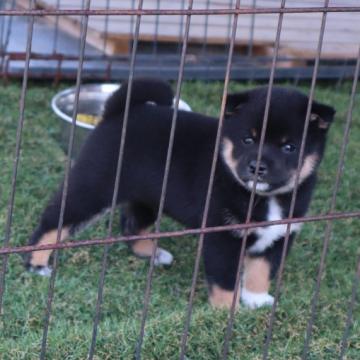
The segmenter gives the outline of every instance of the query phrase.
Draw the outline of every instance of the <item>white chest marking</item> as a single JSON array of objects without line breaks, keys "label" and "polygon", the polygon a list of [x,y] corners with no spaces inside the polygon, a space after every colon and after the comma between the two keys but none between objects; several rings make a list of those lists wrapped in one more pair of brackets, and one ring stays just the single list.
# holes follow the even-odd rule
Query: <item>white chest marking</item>
[{"label": "white chest marking", "polygon": [[[283,224],[279,225],[274,225],[255,229],[254,233],[257,237],[256,242],[248,249],[250,253],[260,253],[264,251],[268,248],[272,246],[274,242],[285,236],[287,228],[287,224]],[[282,210],[277,201],[274,197],[269,198],[268,208],[267,221],[274,221],[283,219]],[[302,224],[298,223],[291,225],[290,232],[299,231]]]}]

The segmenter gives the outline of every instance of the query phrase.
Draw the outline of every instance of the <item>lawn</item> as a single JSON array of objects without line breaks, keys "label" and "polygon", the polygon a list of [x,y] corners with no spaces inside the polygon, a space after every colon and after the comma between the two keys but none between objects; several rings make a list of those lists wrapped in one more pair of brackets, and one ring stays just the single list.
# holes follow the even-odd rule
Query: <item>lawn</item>
[{"label": "lawn", "polygon": [[[24,245],[49,197],[62,177],[65,163],[65,156],[56,139],[60,128],[50,108],[50,100],[54,93],[70,84],[62,84],[59,89],[48,84],[30,83],[26,100],[25,120],[10,245]],[[89,348],[103,247],[91,247],[61,251],[48,339],[47,359],[85,359]],[[104,290],[104,300],[96,347],[96,359],[132,359],[138,335],[148,263],[130,255],[124,243],[111,246]],[[196,236],[164,240],[160,242],[176,256],[171,268],[156,268],[142,354],[144,359],[177,359],[189,293],[196,247]],[[334,359],[338,357],[359,251],[360,219],[336,221],[323,277],[317,315],[310,347],[309,359]],[[325,222],[306,224],[295,244],[286,264],[281,298],[277,312],[270,352],[270,359],[297,359],[301,355],[309,312],[309,308],[318,267],[324,234]],[[41,344],[43,322],[49,279],[25,273],[20,255],[10,255],[9,260],[3,314],[0,320],[0,359],[37,359]],[[310,210],[311,214],[327,213],[329,206],[349,99],[350,85],[346,84],[338,88],[328,85],[319,86],[316,91],[316,98],[337,107],[336,120],[330,131],[326,156],[320,169],[318,186]],[[221,353],[228,312],[211,310],[207,302],[207,292],[202,269],[198,281],[186,357],[193,360],[217,359]],[[7,86],[0,85],[0,237],[4,237],[13,160],[21,84],[14,82]],[[260,359],[270,309],[266,308],[254,311],[241,308],[237,314],[228,359]],[[357,100],[343,176],[336,211],[355,211],[360,209],[360,188],[359,184],[360,164],[360,104]],[[184,83],[182,96],[195,110],[217,116],[219,111],[222,83]],[[354,317],[347,354],[348,359],[360,359],[360,307],[358,303],[354,310]],[[106,218],[78,234],[77,239],[87,239],[106,235]],[[164,218],[162,230],[178,230],[180,225]],[[231,89],[243,89],[249,86],[232,83]],[[119,232],[119,220],[114,230]],[[308,91],[308,84],[302,90]]]}]

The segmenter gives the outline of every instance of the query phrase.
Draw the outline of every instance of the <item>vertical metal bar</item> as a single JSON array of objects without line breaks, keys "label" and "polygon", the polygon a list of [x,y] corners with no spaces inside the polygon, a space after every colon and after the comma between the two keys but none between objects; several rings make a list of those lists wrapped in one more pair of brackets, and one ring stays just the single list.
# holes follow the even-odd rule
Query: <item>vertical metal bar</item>
[{"label": "vertical metal bar", "polygon": [[[131,15],[130,18],[130,26],[129,33],[131,34],[133,33],[134,21],[134,15]],[[131,10],[134,10],[135,8],[135,0],[131,0]]]},{"label": "vertical metal bar", "polygon": [[[204,30],[204,34],[202,48],[202,56],[204,57],[206,53],[207,44],[208,36],[208,32],[209,14],[205,15]],[[210,0],[207,0],[206,3],[206,10],[209,10],[210,8]]]},{"label": "vertical metal bar", "polygon": [[348,344],[347,345],[348,338],[350,334],[350,329],[352,324],[353,312],[356,300],[356,295],[359,287],[360,279],[360,255],[357,262],[357,268],[354,280],[353,285],[352,293],[348,308],[348,311],[346,323],[344,332],[340,347],[340,351],[339,360],[343,359],[347,350]]},{"label": "vertical metal bar", "polygon": [[345,59],[344,61],[343,59],[342,71],[340,75],[339,74],[338,79],[335,86],[335,91],[338,91],[340,88],[344,80],[345,74],[346,74],[346,70],[348,67],[348,60],[350,59]]},{"label": "vertical metal bar", "polygon": [[[11,184],[11,190],[7,210],[7,216],[5,228],[5,236],[3,244],[3,247],[7,247],[10,241],[11,233],[11,229],[13,218],[14,205],[16,189],[16,183],[20,158],[22,133],[25,117],[25,103],[29,72],[29,68],[31,55],[32,39],[34,24],[34,16],[31,16],[28,25],[28,29],[26,51],[26,55],[24,72],[21,92],[19,110],[19,117],[16,136],[15,156],[14,156],[12,177]],[[0,275],[0,315],[2,311],[3,296],[5,291],[5,279],[8,261],[8,255],[4,255],[3,258]],[[34,6],[34,0],[31,0],[29,4],[31,11]]]},{"label": "vertical metal bar", "polygon": [[[71,165],[71,157],[73,148],[75,131],[77,113],[78,109],[79,97],[82,73],[84,59],[88,19],[88,15],[83,15],[82,20],[81,33],[79,49],[79,65],[77,73],[74,106],[72,117],[72,121],[68,146],[67,160],[66,163],[64,181],[59,218],[56,243],[59,243],[63,225],[64,215],[69,183],[69,177]],[[50,322],[55,285],[55,281],[57,272],[58,258],[58,250],[55,249],[53,257],[53,270],[49,282],[49,286],[46,310],[45,313],[42,342],[41,346],[40,359],[45,360],[46,355],[48,331]],[[86,0],[86,4],[85,8],[86,10],[90,9],[91,0]]]},{"label": "vertical metal bar", "polygon": [[[226,102],[232,62],[234,46],[236,37],[238,18],[238,14],[234,14],[231,38],[228,55],[228,59],[226,69],[220,114],[219,122],[216,137],[215,146],[211,168],[206,198],[202,220],[201,227],[202,231],[206,227],[208,214],[210,205],[216,168],[220,147],[222,130],[223,126]],[[200,261],[203,245],[204,237],[204,233],[201,233],[199,239],[196,255],[193,273],[192,282],[188,305],[185,319],[183,332],[181,340],[180,355],[180,360],[184,360],[185,356],[186,347],[191,318],[195,290],[199,269]],[[236,0],[235,8],[240,9],[240,0]]]},{"label": "vertical metal bar", "polygon": [[[6,20],[6,16],[0,16],[0,53],[3,53],[3,41],[5,25]],[[0,10],[4,9],[7,3],[6,2],[2,2],[1,4],[0,2]]]},{"label": "vertical metal bar", "polygon": [[[276,65],[278,56],[283,19],[284,14],[280,12],[279,16],[276,35],[274,52],[268,86],[262,127],[259,144],[259,148],[256,163],[257,163],[254,178],[255,180],[252,188],[245,223],[250,223],[254,206],[257,181],[257,176],[262,155],[265,139],[269,115],[272,90],[275,76]],[[241,283],[242,274],[242,270],[244,262],[246,246],[249,232],[246,229],[244,235],[242,242],[235,284],[234,293],[227,326],[225,334],[222,356],[222,359],[227,359],[230,338],[233,326],[236,304]],[[282,0],[281,9],[284,9],[286,0]]]},{"label": "vertical metal bar", "polygon": [[[347,146],[348,144],[353,111],[354,107],[360,68],[360,47],[359,51],[354,76],[352,87],[351,96],[349,104],[343,138],[338,162],[337,171],[329,212],[330,213],[334,212],[336,207],[337,195],[340,186],[340,182],[344,167],[345,157]],[[332,231],[332,221],[327,221],[326,226],[323,246],[314,292],[311,304],[311,308],[310,317],[308,321],[302,357],[306,359],[308,355],[310,340],[311,340],[312,330],[316,315],[316,309],[318,301],[323,272],[325,267],[325,261],[327,254]]]},{"label": "vertical metal bar", "polygon": [[[52,53],[55,54],[57,53],[58,38],[59,32],[59,16],[56,16],[55,19],[54,37],[53,40],[53,48]],[[60,1],[62,0],[56,0],[56,9],[59,10],[60,8]]]},{"label": "vertical metal bar", "polygon": [[[85,6],[85,2],[88,0],[81,0],[81,10],[84,10],[86,5]],[[81,35],[80,33],[79,40],[79,49],[81,46]],[[84,17],[81,17],[81,22],[83,18]]]},{"label": "vertical metal bar", "polygon": [[[181,53],[182,48],[181,45],[181,40],[183,36],[183,29],[184,25],[183,22],[183,18],[182,16],[180,21],[179,28],[179,33],[178,38],[179,40],[178,45],[177,52]],[[185,0],[181,0],[181,10],[184,10],[185,8]]]},{"label": "vertical metal bar", "polygon": [[[104,33],[103,46],[103,53],[106,54],[106,50],[108,38],[108,34],[109,20],[109,16],[107,13],[105,16],[105,23],[104,30],[103,35]],[[109,10],[110,8],[110,0],[106,0],[106,4],[105,6],[106,10]]]},{"label": "vertical metal bar", "polygon": [[[232,16],[230,13],[228,16],[227,36],[227,38],[231,39],[232,30],[232,26],[231,19],[232,21]],[[228,4],[229,4],[229,9],[232,9],[234,5],[234,0],[230,0]]]},{"label": "vertical metal bar", "polygon": [[[113,195],[108,228],[108,237],[111,236],[118,193],[125,145],[127,125],[129,116],[130,103],[136,56],[140,29],[141,15],[137,15],[136,20],[135,31],[131,57],[127,92],[121,136],[119,150]],[[106,245],[104,249],[99,280],[97,301],[93,325],[93,331],[88,357],[89,360],[93,359],[96,344],[97,332],[100,316],[103,297],[103,291],[107,264],[107,260],[109,245]],[[139,0],[138,5],[138,10],[142,10],[143,4],[143,0]]]},{"label": "vertical metal bar", "polygon": [[[158,14],[156,15],[155,24],[155,31],[153,45],[153,55],[157,55],[158,45],[158,37],[159,27],[160,15]],[[157,0],[156,5],[156,9],[159,10],[160,8],[160,0]]]},{"label": "vertical metal bar", "polygon": [[[317,50],[313,72],[311,85],[304,127],[299,154],[299,159],[295,179],[294,190],[293,190],[288,218],[292,218],[294,212],[299,182],[299,176],[303,160],[306,141],[310,118],[312,104],[314,96],[315,88],[321,53],[325,29],[327,14],[324,10],[322,18]],[[280,294],[280,290],[282,282],[282,277],[284,269],[286,254],[287,252],[291,226],[289,223],[287,226],[281,258],[280,264],[276,281],[276,287],[274,301],[271,311],[263,352],[263,359],[267,359],[268,357],[269,348],[272,337],[272,332],[274,324],[277,305]],[[327,8],[329,4],[329,0],[325,0],[324,7]]]},{"label": "vertical metal bar", "polygon": [[[174,141],[178,112],[179,102],[183,77],[185,62],[189,33],[191,17],[190,13],[186,18],[185,31],[184,33],[182,50],[179,69],[177,85],[175,96],[175,102],[171,126],[166,160],[161,193],[157,217],[155,224],[155,232],[160,233],[160,227],[165,201],[167,189],[170,166]],[[145,325],[148,311],[154,269],[154,265],[156,253],[158,246],[158,240],[155,238],[150,262],[144,298],[143,311],[142,310],[140,332],[136,349],[135,358],[140,360],[141,356],[141,349],[143,341]],[[192,10],[193,6],[193,0],[189,0],[188,5],[188,10]]]},{"label": "vertical metal bar", "polygon": [[[0,53],[1,57],[0,62],[0,71],[4,72],[5,66],[5,59],[8,46],[10,38],[11,30],[12,30],[13,16],[9,16],[8,19],[8,23],[5,32],[3,41],[3,36],[1,36],[1,46]],[[14,10],[15,6],[15,0],[12,0],[10,8],[12,10]],[[5,17],[4,17],[4,23],[5,21]]]},{"label": "vertical metal bar", "polygon": [[[248,45],[248,49],[247,56],[249,57],[253,56],[253,46],[254,38],[255,20],[255,14],[251,14],[250,34],[249,39]],[[252,3],[252,8],[256,8],[256,0],[253,0]],[[280,14],[278,15],[282,15],[284,14]]]}]

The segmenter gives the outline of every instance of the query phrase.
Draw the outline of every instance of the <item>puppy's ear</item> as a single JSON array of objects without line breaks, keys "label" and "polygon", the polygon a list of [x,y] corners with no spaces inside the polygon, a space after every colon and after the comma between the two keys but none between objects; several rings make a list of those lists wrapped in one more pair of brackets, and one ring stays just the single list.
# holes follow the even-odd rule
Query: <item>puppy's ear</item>
[{"label": "puppy's ear", "polygon": [[313,101],[311,113],[310,118],[310,122],[315,124],[316,123],[319,128],[322,129],[327,130],[329,127],[334,118],[336,111],[333,107]]},{"label": "puppy's ear", "polygon": [[227,97],[225,111],[225,116],[229,116],[236,112],[241,106],[243,104],[247,102],[249,98],[249,94],[247,92],[244,92],[240,93],[228,94]]}]

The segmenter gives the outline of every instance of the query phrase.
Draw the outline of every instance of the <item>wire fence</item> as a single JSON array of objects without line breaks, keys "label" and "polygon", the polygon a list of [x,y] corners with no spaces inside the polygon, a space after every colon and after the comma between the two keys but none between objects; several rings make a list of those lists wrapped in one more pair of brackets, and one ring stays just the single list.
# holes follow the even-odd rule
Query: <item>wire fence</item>
[{"label": "wire fence", "polygon": [[[138,75],[157,74],[163,78],[176,80],[180,63],[181,42],[184,35],[186,15],[191,14],[192,18],[185,61],[184,79],[224,79],[227,61],[227,47],[230,42],[233,14],[239,15],[237,35],[234,40],[234,51],[231,70],[231,79],[264,80],[269,79],[275,42],[278,14],[286,15],[283,19],[284,23],[277,61],[276,79],[311,79],[313,63],[316,53],[317,34],[320,29],[321,14],[324,10],[323,1],[291,1],[281,10],[281,0],[243,0],[239,9],[234,9],[235,0],[198,0],[190,12],[184,0],[178,2],[151,0],[146,2],[141,10],[137,9],[136,1],[105,0],[91,3],[89,9],[85,9],[85,1],[74,2],[63,0],[37,0],[33,9],[29,10],[29,0],[8,0],[1,3],[0,41],[1,73],[3,77],[22,77],[26,56],[24,38],[21,34],[27,30],[24,15],[35,16],[33,47],[30,70],[32,77],[53,79],[57,82],[61,78],[75,78],[78,64],[78,48],[81,32],[81,14],[89,14],[89,30],[86,37],[87,44],[84,53],[83,79],[119,80],[130,75],[131,49],[135,40],[135,20],[137,15],[144,16],[139,32],[136,66]],[[352,77],[356,61],[359,16],[356,0],[333,0],[327,11],[328,22],[317,79],[348,79]]]},{"label": "wire fence", "polygon": [[[111,1],[106,1],[102,8],[92,9],[90,0],[83,1],[76,9],[60,7],[62,1],[57,1],[54,8],[39,8],[37,2],[30,0],[28,9],[16,8],[16,0],[3,3],[0,9],[0,64],[1,74],[5,79],[18,76],[22,77],[22,85],[16,143],[4,240],[0,252],[2,263],[0,274],[0,310],[4,294],[9,255],[17,253],[28,253],[35,250],[54,249],[53,270],[49,283],[46,311],[40,354],[40,359],[45,359],[48,345],[48,333],[55,290],[59,251],[64,249],[94,246],[102,246],[104,250],[99,278],[97,300],[94,312],[93,328],[88,358],[94,358],[102,304],[109,245],[117,243],[151,238],[155,239],[146,282],[139,334],[135,351],[135,358],[140,360],[152,287],[157,240],[168,238],[178,238],[188,235],[198,235],[198,243],[190,292],[179,352],[180,359],[185,359],[196,287],[204,238],[205,234],[241,229],[245,233],[238,265],[235,294],[239,291],[249,230],[263,226],[285,224],[287,228],[279,271],[276,281],[275,300],[270,313],[262,355],[263,359],[269,359],[269,347],[272,340],[276,312],[280,295],[291,224],[325,221],[326,225],[321,256],[308,319],[302,357],[307,359],[316,316],[320,289],[334,221],[360,218],[360,211],[336,213],[336,202],[343,170],[358,82],[360,65],[360,48],[352,58],[321,62],[327,19],[330,14],[360,14],[360,6],[331,6],[330,1],[326,0],[316,7],[307,1],[305,6],[290,7],[282,0],[278,7],[258,7],[255,0],[250,7],[243,8],[240,0],[232,2],[223,8],[212,8],[211,1],[202,1],[201,8],[195,7],[196,1],[184,1],[184,7],[179,9],[161,9],[159,0],[154,8],[145,8],[142,0],[132,2],[132,8],[111,7]],[[264,144],[274,81],[283,77],[311,80],[309,98],[294,189],[289,213],[286,219],[275,221],[255,222],[251,220],[254,207],[256,179],[252,190],[245,223],[212,227],[207,227],[207,221],[220,145],[228,88],[230,79],[267,79],[268,88],[255,177],[258,173]],[[11,246],[12,224],[25,109],[25,102],[29,78],[38,76],[59,79],[74,78],[74,70],[62,66],[68,61],[76,64],[76,82],[75,103],[69,142],[56,244],[49,245]],[[60,242],[67,196],[81,83],[84,78],[111,79],[123,79],[127,75],[128,87],[116,174],[116,178],[106,238],[66,242]],[[146,74],[159,67],[159,60],[165,65],[159,73],[163,78],[176,79],[175,102],[161,193],[154,232],[146,235],[114,236],[113,227],[120,176],[121,176],[132,85],[135,73]],[[161,228],[174,140],[182,84],[185,78],[223,79],[223,92],[216,140],[202,221],[200,228],[163,232]],[[352,88],[330,206],[326,213],[298,218],[293,216],[302,161],[317,80],[326,78],[352,79]],[[321,20],[314,57],[306,59],[301,65],[282,69],[281,62],[288,62],[289,58],[281,54],[281,40],[284,18],[287,14],[310,14],[321,15]],[[132,29],[129,54],[86,54],[86,46],[89,18],[104,16],[104,32],[109,33],[109,22],[112,17],[130,17]],[[193,64],[188,54],[193,42],[190,38],[192,19],[200,16],[205,17],[205,29],[209,29],[209,17],[220,17],[229,19],[226,24],[228,33],[224,45],[217,54],[206,41],[209,34],[204,34],[204,44],[197,52],[198,59]],[[275,36],[272,42],[272,55],[254,56],[256,44],[254,35],[255,17],[272,13],[277,18]],[[80,20],[79,54],[65,54],[58,51],[61,18],[76,15]],[[51,52],[47,54],[32,51],[35,23],[41,17],[53,17],[55,21]],[[161,50],[160,17],[170,19],[176,16],[182,18],[177,49]],[[344,332],[342,337],[340,358],[345,358],[360,277],[360,258],[357,264]],[[19,52],[9,51],[14,19],[27,18],[26,51]],[[239,56],[237,39],[239,19],[245,15],[251,16],[249,41],[246,45],[246,55]],[[142,47],[141,24],[150,15],[157,19],[150,50],[146,54]],[[221,358],[226,360],[234,322],[236,296],[234,296],[228,319]],[[36,60],[55,63],[52,69],[43,65],[36,69],[31,67],[31,63]],[[21,70],[12,68],[12,62],[22,62]],[[104,51],[107,47],[108,37],[104,36],[102,46]],[[95,67],[84,67],[91,62],[97,63]]]}]

